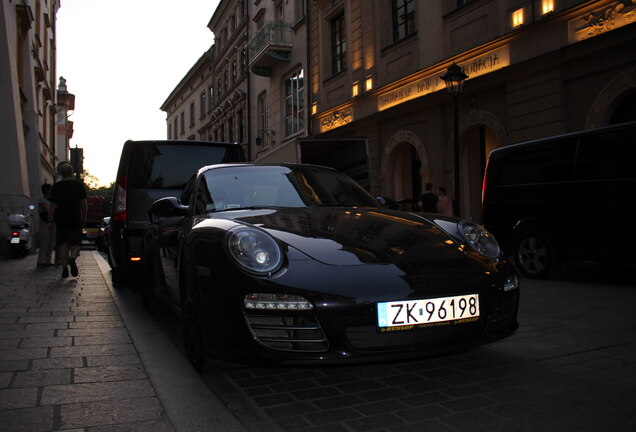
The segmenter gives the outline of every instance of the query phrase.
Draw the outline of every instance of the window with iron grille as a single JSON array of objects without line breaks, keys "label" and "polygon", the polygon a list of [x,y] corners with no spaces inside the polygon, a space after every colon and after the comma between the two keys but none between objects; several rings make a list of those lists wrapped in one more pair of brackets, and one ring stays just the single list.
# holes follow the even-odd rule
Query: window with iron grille
[{"label": "window with iron grille", "polygon": [[304,128],[305,105],[304,96],[304,72],[302,68],[285,80],[285,130],[286,136],[294,134],[303,130]]},{"label": "window with iron grille", "polygon": [[345,18],[343,13],[331,21],[331,41],[332,55],[331,59],[332,63],[332,74],[335,75],[345,70],[346,52]]},{"label": "window with iron grille", "polygon": [[392,0],[393,27],[394,41],[398,41],[415,32],[415,0]]}]

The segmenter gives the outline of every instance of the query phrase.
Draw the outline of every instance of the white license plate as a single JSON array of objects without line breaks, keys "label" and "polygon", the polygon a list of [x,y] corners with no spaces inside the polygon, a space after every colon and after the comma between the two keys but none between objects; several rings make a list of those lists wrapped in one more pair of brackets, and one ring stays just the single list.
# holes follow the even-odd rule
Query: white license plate
[{"label": "white license plate", "polygon": [[12,238],[11,239],[11,244],[19,244],[20,242],[20,238],[18,237],[14,237]]},{"label": "white license plate", "polygon": [[462,323],[476,321],[480,314],[478,294],[469,294],[460,296],[444,297],[429,299],[382,302],[377,304],[378,326],[381,332],[410,329],[455,323]]}]

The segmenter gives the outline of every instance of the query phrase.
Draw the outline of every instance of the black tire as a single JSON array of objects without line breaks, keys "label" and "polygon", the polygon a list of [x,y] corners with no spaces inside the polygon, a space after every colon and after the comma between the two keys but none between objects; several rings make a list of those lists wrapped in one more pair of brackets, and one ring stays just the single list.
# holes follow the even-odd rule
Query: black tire
[{"label": "black tire", "polygon": [[204,328],[201,297],[197,282],[196,271],[194,265],[189,265],[186,271],[185,284],[181,293],[181,302],[183,337],[186,356],[196,371],[200,371],[203,367],[206,359]]},{"label": "black tire", "polygon": [[516,239],[514,251],[514,258],[516,266],[523,275],[529,278],[535,278],[539,279],[544,278],[552,274],[557,267],[557,259],[555,251],[549,238],[540,232],[533,231],[524,233]]}]

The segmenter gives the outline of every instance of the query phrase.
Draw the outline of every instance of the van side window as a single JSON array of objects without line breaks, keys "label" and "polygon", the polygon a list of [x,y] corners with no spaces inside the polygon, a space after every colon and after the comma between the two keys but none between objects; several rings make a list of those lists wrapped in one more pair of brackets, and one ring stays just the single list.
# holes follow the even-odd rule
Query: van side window
[{"label": "van side window", "polygon": [[586,136],[582,137],[577,156],[577,179],[582,180],[621,179],[636,178],[636,128],[630,128],[621,130]]},{"label": "van side window", "polygon": [[503,160],[499,180],[499,185],[513,185],[569,181],[573,179],[574,161],[576,146],[576,139],[569,139],[533,145],[510,154]]}]

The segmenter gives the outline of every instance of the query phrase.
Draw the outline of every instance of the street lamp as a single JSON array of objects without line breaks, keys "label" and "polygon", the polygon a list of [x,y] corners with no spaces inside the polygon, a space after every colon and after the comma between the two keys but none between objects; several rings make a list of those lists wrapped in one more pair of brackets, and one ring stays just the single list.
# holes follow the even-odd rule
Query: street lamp
[{"label": "street lamp", "polygon": [[454,129],[453,136],[454,162],[454,190],[457,215],[459,217],[460,209],[460,167],[459,144],[459,130],[458,99],[462,92],[464,82],[468,77],[458,65],[454,62],[440,78],[445,82],[447,89],[453,100],[454,117],[453,120]]}]

